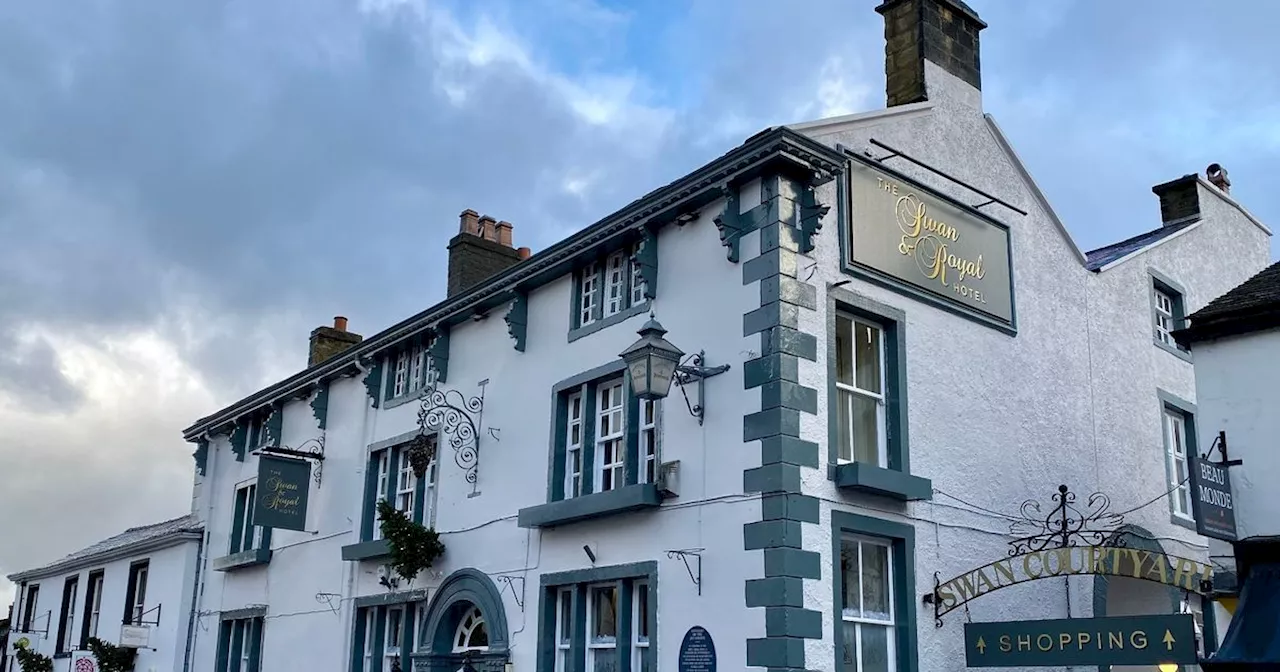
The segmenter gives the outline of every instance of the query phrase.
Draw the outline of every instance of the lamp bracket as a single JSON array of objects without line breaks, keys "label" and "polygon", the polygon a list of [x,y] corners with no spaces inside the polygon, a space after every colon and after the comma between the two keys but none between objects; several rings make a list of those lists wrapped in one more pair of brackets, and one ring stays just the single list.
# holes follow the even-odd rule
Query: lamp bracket
[{"label": "lamp bracket", "polygon": [[[730,369],[730,365],[726,364],[713,367],[705,367],[705,349],[686,358],[686,362],[677,366],[672,381],[679,386],[689,411],[698,421],[699,426],[703,424],[705,413],[705,398],[704,381],[708,378],[724,373]],[[687,385],[697,382],[697,404],[692,403],[685,389]]]},{"label": "lamp bracket", "polygon": [[[691,549],[669,550],[666,552],[668,557],[673,559],[678,557],[684,564],[689,575],[697,590],[698,595],[701,596],[702,592],[702,553],[706,550],[703,548],[693,548]],[[695,560],[691,566],[690,560],[691,557]]]}]

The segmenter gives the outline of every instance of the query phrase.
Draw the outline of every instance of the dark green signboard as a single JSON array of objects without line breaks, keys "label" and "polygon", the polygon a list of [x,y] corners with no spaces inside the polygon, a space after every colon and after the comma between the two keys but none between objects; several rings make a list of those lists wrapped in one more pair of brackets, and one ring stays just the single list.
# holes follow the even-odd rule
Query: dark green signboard
[{"label": "dark green signboard", "polygon": [[260,453],[258,475],[253,522],[257,525],[270,528],[305,531],[308,496],[311,479],[310,462],[304,460],[284,458]]},{"label": "dark green signboard", "polygon": [[1194,664],[1198,661],[1193,619],[1188,613],[1163,615],[1129,616],[1097,618],[975,623],[965,623],[966,664],[970,667],[1014,667],[1128,665]]},{"label": "dark green signboard", "polygon": [[1197,532],[1202,535],[1232,542],[1237,539],[1235,515],[1233,505],[1231,481],[1227,468],[1191,455],[1189,459],[1193,514],[1196,522]]}]

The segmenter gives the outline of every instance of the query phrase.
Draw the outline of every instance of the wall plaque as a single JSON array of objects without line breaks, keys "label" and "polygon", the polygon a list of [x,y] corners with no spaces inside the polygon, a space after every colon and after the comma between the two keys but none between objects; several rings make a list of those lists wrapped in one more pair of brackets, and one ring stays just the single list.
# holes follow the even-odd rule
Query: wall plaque
[{"label": "wall plaque", "polygon": [[687,631],[682,641],[678,655],[678,672],[716,672],[717,666],[717,659],[715,647],[712,638],[707,630],[700,626],[694,626]]},{"label": "wall plaque", "polygon": [[1009,228],[899,175],[857,160],[849,161],[848,253],[853,264],[896,286],[913,290],[913,294],[943,302],[984,319],[1012,328],[1014,324],[1010,237]]}]

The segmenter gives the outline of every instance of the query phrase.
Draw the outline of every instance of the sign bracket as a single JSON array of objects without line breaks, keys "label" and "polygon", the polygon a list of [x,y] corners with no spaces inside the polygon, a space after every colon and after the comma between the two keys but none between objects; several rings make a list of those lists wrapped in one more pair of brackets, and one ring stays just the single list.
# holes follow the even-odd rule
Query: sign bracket
[{"label": "sign bracket", "polygon": [[[154,607],[139,614],[138,619],[131,624],[135,625],[146,625],[159,627],[162,604],[158,604]],[[154,620],[145,620],[145,617],[153,613],[155,613]]]},{"label": "sign bracket", "polygon": [[[525,577],[516,575],[508,575],[502,574],[494,577],[501,586],[500,591],[501,593],[501,587],[505,587],[510,588],[514,599],[523,614],[524,610],[524,599],[523,595],[525,586]],[[518,581],[520,585],[519,591],[517,593],[515,582]]]},{"label": "sign bracket", "polygon": [[312,476],[318,488],[321,484],[323,463],[325,456],[325,436],[323,432],[319,437],[307,440],[295,448],[284,446],[277,447],[273,446],[264,447],[257,452],[266,454],[312,460],[316,462]]},{"label": "sign bracket", "polygon": [[933,173],[955,184],[971,191],[990,200],[980,205],[970,206],[976,209],[993,203],[997,203],[1023,216],[1027,216],[1028,212],[973,186],[966,183],[942,170],[932,166],[920,160],[910,156],[897,149],[870,137],[869,143],[875,146],[890,152],[890,154],[875,160],[879,162],[891,158],[901,158],[909,162]]},{"label": "sign bracket", "polygon": [[1226,434],[1225,430],[1220,430],[1209,450],[1200,457],[1207,461],[1217,447],[1222,459],[1220,462],[1208,462],[1224,468],[1243,465],[1243,461],[1238,459],[1232,461],[1228,457],[1228,452]]},{"label": "sign bracket", "polygon": [[19,630],[15,629],[10,632],[13,634],[39,634],[42,638],[47,639],[50,628],[52,610],[47,610],[44,614],[35,616],[32,620],[33,623],[38,622],[39,618],[44,618],[46,622],[45,626],[43,630],[33,628],[25,630]]},{"label": "sign bracket", "polygon": [[[667,557],[673,559],[678,557],[683,563],[692,581],[697,589],[697,593],[700,597],[702,593],[702,553],[706,550],[703,548],[692,548],[694,549],[667,550]],[[690,565],[689,557],[694,558],[694,564]]]}]

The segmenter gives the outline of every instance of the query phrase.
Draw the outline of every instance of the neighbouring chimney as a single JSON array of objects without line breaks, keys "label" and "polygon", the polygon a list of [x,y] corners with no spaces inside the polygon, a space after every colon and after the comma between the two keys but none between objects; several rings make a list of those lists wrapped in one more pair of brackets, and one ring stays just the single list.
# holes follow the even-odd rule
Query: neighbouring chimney
[{"label": "neighbouring chimney", "polygon": [[1195,174],[1188,174],[1174,180],[1152,187],[1152,191],[1157,195],[1160,201],[1161,218],[1164,225],[1168,226],[1198,219],[1201,213],[1199,194],[1199,180]]},{"label": "neighbouring chimney", "polygon": [[1225,194],[1230,194],[1231,183],[1228,177],[1227,172],[1219,163],[1211,163],[1206,170],[1206,176],[1209,182],[1218,188]]},{"label": "neighbouring chimney", "polygon": [[924,61],[929,61],[975,88],[981,91],[979,32],[987,26],[972,9],[960,0],[886,0],[875,9],[885,17],[885,63],[887,106],[894,106],[924,101],[928,98]]},{"label": "neighbouring chimney", "polygon": [[347,331],[348,319],[342,316],[335,316],[332,327],[324,326],[318,327],[311,332],[308,362],[308,368],[329,359],[361,342],[363,336]]},{"label": "neighbouring chimney", "polygon": [[512,224],[505,221],[500,222],[487,215],[482,216],[469,209],[461,212],[459,233],[448,244],[449,257],[448,264],[447,297],[452,297],[504,271],[528,257],[528,248],[515,249],[512,245]]}]

